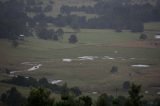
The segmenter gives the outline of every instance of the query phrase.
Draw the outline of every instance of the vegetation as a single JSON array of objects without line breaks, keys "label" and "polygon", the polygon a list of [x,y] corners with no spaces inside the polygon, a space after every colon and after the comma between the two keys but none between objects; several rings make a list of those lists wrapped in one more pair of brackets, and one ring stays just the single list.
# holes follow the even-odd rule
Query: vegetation
[{"label": "vegetation", "polygon": [[118,71],[118,67],[117,66],[113,66],[111,70],[111,73],[117,73]]},{"label": "vegetation", "polygon": [[[125,96],[130,86],[131,86],[130,81],[133,81],[144,86],[142,92],[147,100],[155,98],[159,96],[158,92],[156,88],[159,87],[159,76],[157,73],[159,69],[160,58],[159,41],[154,38],[155,34],[159,32],[160,25],[159,22],[159,9],[160,5],[159,1],[153,5],[146,3],[132,3],[127,0],[118,0],[120,1],[112,0],[62,0],[40,0],[0,0],[0,61],[0,80],[5,81],[0,83],[0,94],[15,84],[19,91],[27,97],[30,87],[44,87],[56,93],[62,93],[60,102],[54,103],[58,105],[89,105],[98,105],[98,101],[103,104],[121,105],[124,106],[127,102],[138,98],[113,97],[118,94]],[[68,84],[61,85],[61,83],[58,85],[49,84],[54,79],[61,79],[62,83],[67,82]],[[101,93],[107,93],[114,96],[106,95],[108,94],[101,95],[103,100],[96,99],[97,101],[92,100],[91,97],[97,98]],[[39,64],[43,66],[35,71],[26,71],[29,69]],[[151,104],[140,99],[139,100],[136,105],[149,104]],[[134,65],[140,65],[138,64],[147,65],[150,67],[131,67]],[[77,98],[83,93],[80,91],[84,91],[84,95],[89,94],[89,96],[85,96],[81,98]],[[20,35],[25,35],[25,40],[20,40]],[[129,105],[135,105],[133,102],[128,102]],[[10,78],[12,75],[19,76],[17,77]],[[154,105],[158,104],[157,100],[155,100]],[[140,33],[144,31],[145,35]],[[24,77],[26,76],[31,76],[28,78]],[[87,56],[90,59],[86,59]],[[62,61],[64,60],[70,60],[68,61]],[[115,92],[115,87],[116,89],[116,95]],[[143,42],[139,40],[144,40]]]},{"label": "vegetation", "polygon": [[18,92],[17,89],[14,87],[13,87],[5,93],[4,92],[1,96],[1,101],[9,106],[22,106],[20,105],[24,104],[25,100],[25,97],[22,96],[20,92],[19,94],[19,90]]},{"label": "vegetation", "polygon": [[[17,96],[19,93],[16,89],[17,88],[11,88],[11,91],[7,92],[8,94],[9,92],[9,96],[12,101],[7,101],[6,96],[8,95],[2,94],[1,97],[1,101],[4,103],[8,104],[8,106],[21,106],[22,103],[26,105],[24,106],[159,106],[160,100],[158,99],[156,99],[152,101],[146,101],[142,100],[143,96],[139,93],[141,93],[141,86],[133,84],[132,85],[129,91],[129,97],[125,98],[127,97],[118,96],[118,97],[109,96],[106,94],[101,94],[95,102],[95,105],[92,101],[92,98],[88,96],[81,96],[77,98],[76,99],[73,95],[67,94],[66,94],[64,98],[64,95],[61,95],[61,100],[57,101],[51,96],[51,92],[46,89],[42,88],[33,89],[30,91],[30,95],[28,96],[27,100],[20,96]],[[19,100],[22,99],[26,101],[17,101],[14,100]],[[17,93],[12,93],[15,92]],[[13,96],[10,96],[11,95]],[[15,97],[16,95],[16,98]]]},{"label": "vegetation", "polygon": [[145,34],[141,34],[139,38],[141,40],[146,40],[147,39],[147,35]]},{"label": "vegetation", "polygon": [[61,86],[49,83],[47,79],[45,78],[38,79],[40,80],[38,82],[35,78],[29,77],[27,77],[27,78],[23,76],[15,76],[17,77],[12,77],[14,78],[6,80],[2,80],[1,82],[6,83],[17,85],[25,87],[44,87],[49,89],[56,93],[60,93],[67,92],[69,93],[70,92],[74,94],[76,96],[82,95],[81,94],[81,92],[79,88],[77,87],[68,88],[67,85],[63,84],[65,85]]},{"label": "vegetation", "polygon": [[76,36],[77,35],[71,35],[68,40],[69,40],[69,43],[73,44],[78,42],[78,40]]}]

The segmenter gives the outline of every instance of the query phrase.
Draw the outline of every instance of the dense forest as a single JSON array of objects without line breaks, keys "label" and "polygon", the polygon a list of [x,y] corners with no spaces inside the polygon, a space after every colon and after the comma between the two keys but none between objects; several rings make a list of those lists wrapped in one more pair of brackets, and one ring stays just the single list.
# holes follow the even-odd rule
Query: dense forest
[{"label": "dense forest", "polygon": [[[57,33],[53,30],[48,30],[47,28],[48,24],[52,24],[61,27],[69,26],[73,28],[74,29],[84,28],[95,29],[114,29],[119,32],[124,29],[130,30],[133,32],[143,32],[144,28],[144,23],[147,22],[155,22],[160,21],[160,3],[159,1],[154,5],[148,3],[144,4],[131,4],[129,1],[125,0],[99,1],[93,6],[79,6],[81,7],[63,5],[60,9],[60,13],[59,15],[54,17],[46,15],[46,13],[52,11],[52,5],[50,5],[55,3],[49,0],[48,0],[48,4],[39,1],[39,2],[35,0],[19,1],[13,0],[15,1],[10,1],[4,2],[0,2],[0,11],[1,9],[0,18],[0,38],[5,38],[14,39],[18,37],[16,36],[22,35],[31,36],[35,32],[37,36],[44,39],[48,39],[52,38],[54,40],[58,40],[59,38]],[[97,15],[96,17],[88,19],[84,16],[80,16],[71,14],[73,12],[83,12],[89,14],[93,14]],[[45,36],[43,35],[46,34]]]}]

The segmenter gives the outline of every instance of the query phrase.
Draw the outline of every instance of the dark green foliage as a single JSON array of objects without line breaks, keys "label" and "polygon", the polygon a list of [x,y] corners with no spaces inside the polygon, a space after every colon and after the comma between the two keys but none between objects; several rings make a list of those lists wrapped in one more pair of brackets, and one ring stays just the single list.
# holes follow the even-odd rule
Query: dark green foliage
[{"label": "dark green foliage", "polygon": [[25,87],[42,87],[47,88],[56,93],[61,93],[65,98],[66,93],[68,95],[70,93],[74,94],[75,96],[79,96],[81,93],[81,91],[78,87],[68,88],[66,83],[63,85],[62,86],[54,84],[49,83],[47,79],[45,78],[41,78],[38,80],[32,77],[27,77],[27,78],[23,76],[15,76],[17,77],[12,77],[14,78],[6,80],[2,80],[1,82],[6,83],[13,84]]},{"label": "dark green foliage", "polygon": [[146,40],[147,39],[147,35],[143,33],[142,33],[139,38],[141,40]]},{"label": "dark green foliage", "polygon": [[96,104],[96,106],[111,106],[112,104],[112,100],[114,99],[106,94],[101,94],[98,98]]},{"label": "dark green foliage", "polygon": [[[22,104],[24,104],[23,106],[158,106],[160,105],[160,101],[158,98],[153,100],[142,100],[142,95],[141,97],[140,92],[141,86],[133,84],[132,84],[131,88],[129,92],[129,97],[127,98],[123,97],[125,96],[112,97],[114,96],[109,96],[106,94],[105,93],[100,95],[94,105],[91,97],[87,96],[75,97],[77,96],[72,95],[72,93],[69,93],[68,88],[66,82],[63,86],[63,91],[61,95],[61,100],[55,101],[51,95],[51,93],[49,90],[42,88],[35,88],[31,90],[28,98],[27,99],[27,100],[17,91],[15,87],[13,87],[5,93],[1,94],[0,100],[0,104],[2,101],[2,104],[7,104],[7,106],[22,106]],[[43,78],[42,77],[42,81],[46,82],[47,81]]]},{"label": "dark green foliage", "polygon": [[[160,21],[160,4],[158,3],[154,6],[150,4],[138,4],[132,5],[129,0],[105,0],[107,1],[102,0],[98,0],[96,4],[93,6],[83,6],[79,7],[63,5],[60,10],[62,14],[64,14],[66,15],[62,18],[65,24],[61,25],[70,25],[71,27],[76,26],[80,28],[97,28],[101,29],[108,28],[114,29],[118,32],[121,32],[122,29],[128,29],[132,31],[133,32],[143,32],[144,28],[143,23],[145,22]],[[70,14],[72,12],[78,12],[84,12],[88,14],[94,14],[98,15],[98,17],[89,19],[84,21],[79,21],[79,18],[76,17],[72,18]],[[61,21],[63,21],[58,18],[57,17],[58,24],[60,20]],[[74,21],[70,21],[71,18]]]},{"label": "dark green foliage", "polygon": [[144,30],[144,26],[143,22],[135,21],[137,22],[132,22],[131,24],[131,28],[130,28],[132,32],[143,32]]},{"label": "dark green foliage", "polygon": [[91,106],[92,104],[92,98],[88,96],[83,96],[78,99],[84,102],[84,106]]},{"label": "dark green foliage", "polygon": [[24,106],[53,106],[54,100],[50,98],[51,93],[47,90],[42,88],[37,88],[39,89],[32,89],[27,100],[27,104]]},{"label": "dark green foliage", "polygon": [[70,42],[68,43],[74,44],[78,42],[78,40],[76,35],[71,35],[68,40]]},{"label": "dark green foliage", "polygon": [[25,98],[20,94],[22,93],[19,93],[15,87],[13,87],[5,93],[4,92],[1,96],[1,101],[9,106],[20,106],[25,102]]},{"label": "dark green foliage", "polygon": [[64,83],[62,86],[61,95],[61,99],[64,100],[68,100],[69,98],[69,93],[67,83]]},{"label": "dark green foliage", "polygon": [[57,29],[56,33],[58,37],[58,39],[63,39],[64,32],[63,29],[59,28],[60,29]]},{"label": "dark green foliage", "polygon": [[22,34],[28,35],[26,34],[29,32],[26,26],[26,22],[28,21],[28,18],[25,12],[25,8],[24,3],[16,0],[11,0],[4,2],[0,2],[0,12],[1,10],[0,15],[0,38],[5,38],[13,40],[17,39],[18,36]]},{"label": "dark green foliage", "polygon": [[23,76],[16,76],[18,77],[14,77],[11,79],[1,81],[1,82],[13,84],[21,86],[27,87],[31,86],[36,87],[38,84],[37,80],[31,77],[27,78],[26,78]]},{"label": "dark green foliage", "polygon": [[132,84],[132,85],[129,91],[129,97],[127,101],[126,106],[142,106],[142,101],[143,95],[140,94],[141,90],[141,86],[139,85]]},{"label": "dark green foliage", "polygon": [[160,106],[160,99],[158,98],[153,101],[153,106]]},{"label": "dark green foliage", "polygon": [[1,100],[0,101],[4,102],[2,103],[7,103],[7,94],[6,93],[2,93],[1,96]]},{"label": "dark green foliage", "polygon": [[113,100],[113,106],[125,106],[126,100],[127,99],[123,96],[119,96]]},{"label": "dark green foliage", "polygon": [[81,89],[80,91],[79,87],[72,87],[74,88],[70,88],[70,91],[77,96],[80,96],[81,94]]},{"label": "dark green foliage", "polygon": [[40,78],[38,82],[39,82],[39,85],[43,87],[47,87],[49,84],[47,79],[45,78]]},{"label": "dark green foliage", "polygon": [[118,71],[118,67],[117,66],[113,66],[110,72],[113,73],[117,73]]}]

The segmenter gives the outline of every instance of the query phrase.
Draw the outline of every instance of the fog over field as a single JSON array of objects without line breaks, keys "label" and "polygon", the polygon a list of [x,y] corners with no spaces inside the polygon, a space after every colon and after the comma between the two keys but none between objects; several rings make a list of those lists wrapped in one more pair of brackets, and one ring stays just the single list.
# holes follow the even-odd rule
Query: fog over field
[{"label": "fog over field", "polygon": [[0,106],[160,106],[160,0],[0,0]]}]

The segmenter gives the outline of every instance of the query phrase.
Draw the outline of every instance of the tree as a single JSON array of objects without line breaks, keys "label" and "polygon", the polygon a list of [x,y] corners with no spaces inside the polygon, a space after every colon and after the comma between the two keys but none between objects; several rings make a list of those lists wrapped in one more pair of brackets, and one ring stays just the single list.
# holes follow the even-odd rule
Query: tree
[{"label": "tree", "polygon": [[16,91],[18,90],[14,87],[13,87],[5,93],[4,92],[1,96],[1,101],[9,106],[22,106],[23,103],[24,105],[25,99],[21,94],[21,93],[18,92],[20,91]]},{"label": "tree", "polygon": [[68,40],[69,40],[69,43],[74,44],[78,42],[77,36],[75,35],[71,35]]},{"label": "tree", "polygon": [[113,73],[117,73],[118,71],[118,67],[117,66],[113,66],[110,72]]},{"label": "tree", "polygon": [[72,87],[74,88],[70,88],[70,91],[77,96],[81,95],[82,92],[81,91],[78,87]]},{"label": "tree", "polygon": [[96,104],[96,106],[111,106],[112,104],[112,98],[110,97],[106,94],[101,94],[98,98]]},{"label": "tree", "polygon": [[140,94],[141,90],[141,86],[140,85],[136,85],[133,83],[129,91],[129,97],[127,101],[126,106],[141,106],[142,104],[142,100],[141,100],[143,97],[144,96]]},{"label": "tree", "polygon": [[27,30],[26,23],[28,21],[28,17],[25,11],[25,7],[23,2],[16,0],[9,0],[5,2],[0,2],[0,11],[1,9],[0,16],[0,38],[5,38],[13,40],[17,39],[18,36],[22,34],[28,35],[26,33],[30,32]]},{"label": "tree", "polygon": [[63,29],[59,28],[56,32],[57,35],[59,39],[63,39],[64,32]]},{"label": "tree", "polygon": [[92,98],[88,96],[83,96],[78,99],[84,102],[84,106],[91,106],[92,104]]},{"label": "tree", "polygon": [[133,21],[131,25],[131,31],[134,32],[143,32],[144,30],[144,26],[143,22],[139,21]]},{"label": "tree", "polygon": [[25,106],[53,106],[54,102],[54,101],[55,100],[50,97],[51,95],[50,91],[47,90],[42,88],[38,88],[36,89],[32,89],[27,100],[27,102]]},{"label": "tree", "polygon": [[47,87],[49,84],[47,79],[46,78],[43,78],[39,79],[39,85],[43,87]]},{"label": "tree", "polygon": [[130,87],[130,82],[129,81],[125,81],[123,84],[123,89],[128,90]]},{"label": "tree", "polygon": [[68,88],[67,83],[64,83],[62,86],[61,95],[61,99],[64,100],[68,100],[69,98],[69,92]]},{"label": "tree", "polygon": [[139,38],[141,40],[146,40],[147,39],[147,35],[143,33],[142,33]]}]

